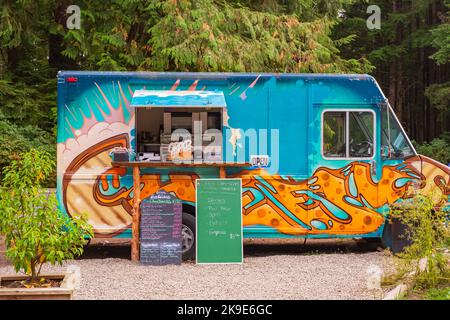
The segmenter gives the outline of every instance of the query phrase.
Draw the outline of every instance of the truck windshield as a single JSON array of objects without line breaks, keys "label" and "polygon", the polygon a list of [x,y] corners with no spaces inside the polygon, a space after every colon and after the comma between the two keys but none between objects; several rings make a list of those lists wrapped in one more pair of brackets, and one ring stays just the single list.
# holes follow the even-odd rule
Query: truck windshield
[{"label": "truck windshield", "polygon": [[402,159],[406,158],[415,154],[413,149],[410,144],[406,136],[403,132],[398,122],[389,106],[385,107],[387,108],[383,108],[382,115],[382,151],[387,150],[383,154],[388,157],[392,159]]}]

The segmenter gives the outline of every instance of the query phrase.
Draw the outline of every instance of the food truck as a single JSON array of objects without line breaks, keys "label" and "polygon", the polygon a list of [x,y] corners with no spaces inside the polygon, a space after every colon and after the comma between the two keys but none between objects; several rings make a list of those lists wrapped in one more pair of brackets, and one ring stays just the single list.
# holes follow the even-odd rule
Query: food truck
[{"label": "food truck", "polygon": [[[132,200],[137,189],[142,200],[163,189],[181,200],[183,208],[183,258],[191,258],[195,253],[195,179],[210,178],[242,178],[242,217],[244,237],[257,238],[297,237],[310,238],[383,238],[390,205],[408,198],[416,191],[425,192],[437,189],[439,205],[447,206],[450,190],[450,168],[423,155],[418,155],[375,79],[367,75],[213,73],[105,72],[60,71],[58,77],[57,194],[61,210],[69,216],[86,213],[98,238],[131,238],[133,213],[137,208]],[[135,186],[133,175],[139,174],[139,187]]]}]

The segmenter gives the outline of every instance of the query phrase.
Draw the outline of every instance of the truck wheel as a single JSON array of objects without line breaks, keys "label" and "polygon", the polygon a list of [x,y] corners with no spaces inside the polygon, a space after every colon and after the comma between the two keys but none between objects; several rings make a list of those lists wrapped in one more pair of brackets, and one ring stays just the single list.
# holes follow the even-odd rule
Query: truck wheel
[{"label": "truck wheel", "polygon": [[182,215],[182,256],[183,260],[193,260],[195,257],[195,246],[196,226],[195,217],[187,213],[183,212]]}]

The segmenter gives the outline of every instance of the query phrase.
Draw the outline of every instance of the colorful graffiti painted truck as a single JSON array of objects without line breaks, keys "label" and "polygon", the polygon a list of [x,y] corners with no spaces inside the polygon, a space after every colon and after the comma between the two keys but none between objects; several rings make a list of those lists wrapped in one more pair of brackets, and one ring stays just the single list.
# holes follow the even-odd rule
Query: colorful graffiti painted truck
[{"label": "colorful graffiti painted truck", "polygon": [[448,199],[450,172],[448,167],[429,158],[417,154],[374,78],[367,75],[190,73],[64,72],[58,74],[58,97],[57,192],[61,209],[69,215],[85,212],[94,228],[96,237],[130,238],[133,207],[133,171],[131,167],[113,165],[114,156],[119,159],[121,149],[126,151],[126,159],[144,164],[140,170],[140,194],[142,199],[162,189],[171,193],[183,202],[183,257],[192,257],[195,251],[195,180],[199,178],[242,177],[242,202],[244,237],[305,237],[309,238],[352,237],[382,238],[389,205],[405,199],[416,189],[426,191],[435,188]]}]

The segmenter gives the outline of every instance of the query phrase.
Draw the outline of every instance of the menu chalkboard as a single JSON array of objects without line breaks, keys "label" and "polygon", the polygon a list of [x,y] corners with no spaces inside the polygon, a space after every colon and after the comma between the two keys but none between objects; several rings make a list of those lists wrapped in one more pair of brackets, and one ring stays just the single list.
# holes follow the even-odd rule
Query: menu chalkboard
[{"label": "menu chalkboard", "polygon": [[141,212],[140,231],[140,260],[142,264],[151,265],[181,264],[181,248],[182,238],[181,234],[182,216],[182,206],[181,201],[174,196],[164,191],[159,191],[151,196],[142,200],[140,207]]},{"label": "menu chalkboard", "polygon": [[197,263],[242,263],[243,256],[242,231],[242,184],[241,179],[198,179],[196,187],[196,230],[197,234],[196,239],[196,257]]}]

